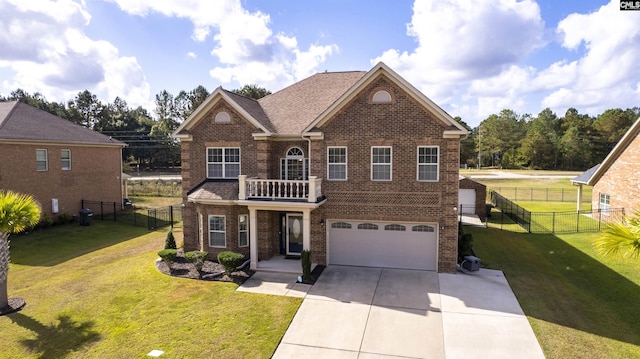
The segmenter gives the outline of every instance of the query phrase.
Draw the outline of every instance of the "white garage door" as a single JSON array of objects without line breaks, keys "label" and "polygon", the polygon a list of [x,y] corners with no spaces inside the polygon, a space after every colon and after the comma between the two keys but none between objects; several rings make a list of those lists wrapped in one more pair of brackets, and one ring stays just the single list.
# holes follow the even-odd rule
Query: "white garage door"
[{"label": "white garage door", "polygon": [[328,228],[329,264],[410,269],[437,270],[437,224],[417,223],[365,222],[360,221],[336,220],[327,222]]},{"label": "white garage door", "polygon": [[458,208],[462,208],[462,214],[475,214],[476,196],[476,189],[459,189]]}]

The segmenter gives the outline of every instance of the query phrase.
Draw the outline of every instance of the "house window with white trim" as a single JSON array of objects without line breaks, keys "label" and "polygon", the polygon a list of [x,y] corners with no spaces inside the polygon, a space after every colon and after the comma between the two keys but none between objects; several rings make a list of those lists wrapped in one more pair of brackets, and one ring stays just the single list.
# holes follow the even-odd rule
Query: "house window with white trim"
[{"label": "house window with white trim", "polygon": [[240,173],[240,148],[227,147],[217,147],[213,148],[207,148],[207,178],[216,178],[220,179],[225,178],[231,179],[232,178],[237,178]]},{"label": "house window with white trim", "polygon": [[600,196],[600,205],[599,207],[603,215],[609,215],[610,207],[610,195],[608,194],[600,193],[599,198]]},{"label": "house window with white trim", "polygon": [[209,215],[209,247],[222,248],[226,248],[226,224],[225,217],[223,216]]},{"label": "house window with white trim", "polygon": [[248,226],[248,216],[246,215],[241,215],[239,216],[238,225],[238,238],[239,244],[238,242],[239,247],[246,247],[249,245]]},{"label": "house window with white trim", "polygon": [[371,149],[371,181],[392,181],[392,150],[391,146],[372,146]]},{"label": "house window with white trim", "polygon": [[71,170],[71,150],[67,149],[62,149],[61,152],[61,169],[64,170]]},{"label": "house window with white trim", "polygon": [[45,149],[36,149],[36,167],[37,171],[47,171],[48,169],[48,161],[47,150]]},{"label": "house window with white trim", "polygon": [[347,180],[347,147],[327,147],[327,172],[328,180]]},{"label": "house window with white trim", "polygon": [[439,178],[439,150],[437,146],[419,146],[417,153],[417,181],[433,182],[437,182]]}]

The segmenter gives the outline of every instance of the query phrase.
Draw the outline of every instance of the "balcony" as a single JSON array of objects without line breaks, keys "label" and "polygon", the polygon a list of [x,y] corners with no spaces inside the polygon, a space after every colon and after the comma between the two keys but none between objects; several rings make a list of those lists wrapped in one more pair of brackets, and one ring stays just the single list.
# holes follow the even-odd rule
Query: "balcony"
[{"label": "balcony", "polygon": [[256,200],[289,201],[316,203],[322,196],[322,179],[315,176],[309,176],[309,180],[285,180],[265,179],[249,178],[245,175],[238,176],[239,182],[239,200]]}]

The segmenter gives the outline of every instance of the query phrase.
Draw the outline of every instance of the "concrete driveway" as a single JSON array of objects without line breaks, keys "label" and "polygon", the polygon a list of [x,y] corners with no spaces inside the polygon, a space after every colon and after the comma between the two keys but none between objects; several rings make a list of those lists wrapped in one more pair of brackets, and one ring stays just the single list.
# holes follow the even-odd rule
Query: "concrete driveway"
[{"label": "concrete driveway", "polygon": [[459,274],[442,274],[424,271],[339,266],[329,266],[307,294],[275,353],[273,358],[395,358],[545,358],[532,330],[502,272],[485,270],[473,275]]}]

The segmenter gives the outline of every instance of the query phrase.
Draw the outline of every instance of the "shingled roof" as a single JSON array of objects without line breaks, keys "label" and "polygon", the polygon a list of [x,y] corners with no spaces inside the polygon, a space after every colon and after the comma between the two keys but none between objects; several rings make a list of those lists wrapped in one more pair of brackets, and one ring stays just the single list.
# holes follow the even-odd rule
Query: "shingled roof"
[{"label": "shingled roof", "polygon": [[258,101],[274,125],[278,134],[300,134],[304,128],[312,122],[355,84],[359,80],[365,75],[366,71],[355,71],[353,72],[328,72],[316,74],[259,100]]},{"label": "shingled roof", "polygon": [[86,128],[54,115],[18,101],[12,101],[10,102],[0,102],[0,141],[41,142],[91,144],[121,146],[126,146],[125,143]]}]

